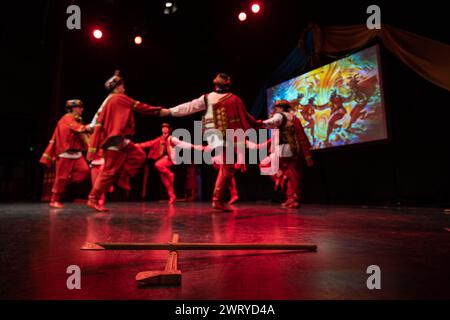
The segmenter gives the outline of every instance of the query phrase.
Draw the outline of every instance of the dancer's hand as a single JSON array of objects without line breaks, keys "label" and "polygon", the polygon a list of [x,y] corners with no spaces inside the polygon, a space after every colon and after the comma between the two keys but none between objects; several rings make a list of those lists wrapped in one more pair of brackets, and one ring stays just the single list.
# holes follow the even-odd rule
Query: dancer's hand
[{"label": "dancer's hand", "polygon": [[213,150],[213,148],[209,145],[205,146],[202,146],[202,151],[204,152],[211,153]]},{"label": "dancer's hand", "polygon": [[192,147],[194,150],[203,152],[204,150],[204,146],[198,145],[192,145]]},{"label": "dancer's hand", "polygon": [[166,117],[171,115],[171,113],[169,109],[164,109],[163,107],[160,111],[160,112],[159,116],[162,117]]},{"label": "dancer's hand", "polygon": [[94,127],[92,127],[89,125],[88,124],[85,128],[86,132],[90,134],[92,134],[94,131]]},{"label": "dancer's hand", "polygon": [[266,126],[263,121],[264,120],[257,120],[257,123],[260,128],[266,128]]}]

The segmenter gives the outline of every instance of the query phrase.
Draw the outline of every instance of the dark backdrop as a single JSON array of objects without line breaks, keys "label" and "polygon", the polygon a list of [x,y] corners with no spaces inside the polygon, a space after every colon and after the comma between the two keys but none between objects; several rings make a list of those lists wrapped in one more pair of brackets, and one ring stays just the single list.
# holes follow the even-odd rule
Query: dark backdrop
[{"label": "dark backdrop", "polygon": [[[374,2],[274,1],[259,1],[263,7],[262,14],[250,17],[245,24],[238,22],[236,16],[251,1],[174,1],[179,8],[175,14],[167,16],[162,13],[164,1],[127,1],[123,0],[69,1],[39,0],[5,3],[2,9],[1,27],[2,87],[7,92],[0,109],[2,148],[0,163],[0,200],[39,200],[42,181],[42,170],[38,162],[56,122],[64,111],[64,101],[70,98],[81,98],[85,103],[85,120],[90,118],[106,96],[102,84],[118,68],[126,78],[127,91],[130,96],[152,104],[168,106],[194,98],[210,90],[210,80],[216,72],[225,71],[233,76],[235,93],[241,96],[249,109],[265,81],[295,46],[303,29],[310,21],[323,25],[342,25],[366,23],[366,7]],[[429,205],[443,206],[449,204],[450,190],[448,127],[450,94],[421,78],[382,48],[382,71],[390,133],[388,141],[314,153],[316,166],[304,175],[305,201],[324,203],[363,203]],[[447,12],[440,3],[428,1],[419,5],[413,2],[377,3],[382,8],[382,22],[450,44],[447,25]],[[275,198],[269,179],[258,175],[258,169],[251,165],[248,173],[237,176],[241,198],[251,200]],[[138,116],[135,141],[150,139],[159,133],[160,120]],[[65,28],[66,7],[73,3],[80,5],[82,12],[82,31],[70,31]],[[215,172],[202,165],[204,197],[208,199]],[[90,35],[94,27],[103,28],[104,38],[99,42],[93,41]],[[176,127],[190,127],[195,116],[170,122]],[[138,48],[132,42],[134,33],[144,35],[144,44]],[[183,184],[177,181],[178,192],[182,194]],[[138,190],[141,177],[134,181]],[[157,191],[152,187],[151,200]],[[130,198],[139,198],[136,191]],[[184,170],[179,169],[181,178]]]}]

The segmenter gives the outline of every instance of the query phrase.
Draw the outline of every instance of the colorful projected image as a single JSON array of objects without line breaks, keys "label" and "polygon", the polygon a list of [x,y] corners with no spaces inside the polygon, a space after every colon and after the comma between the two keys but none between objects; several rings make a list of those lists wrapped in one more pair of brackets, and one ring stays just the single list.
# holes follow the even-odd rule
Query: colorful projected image
[{"label": "colorful projected image", "polygon": [[291,102],[295,110],[295,113],[300,120],[311,143],[313,149],[318,149],[386,139],[387,137],[386,123],[378,63],[379,58],[378,47],[374,46],[324,66],[282,83],[267,90],[268,113],[272,114],[274,102],[279,99],[285,99]]}]

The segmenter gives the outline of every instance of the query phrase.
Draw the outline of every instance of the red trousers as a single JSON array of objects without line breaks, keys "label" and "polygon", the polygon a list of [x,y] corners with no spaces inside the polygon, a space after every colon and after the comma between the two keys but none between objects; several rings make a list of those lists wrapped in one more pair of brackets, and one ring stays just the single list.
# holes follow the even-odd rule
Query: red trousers
[{"label": "red trousers", "polygon": [[[103,164],[101,165],[91,165],[91,181],[93,187],[94,185],[96,180],[102,170],[103,170],[104,166]],[[100,200],[104,205],[105,199],[105,194],[102,194]],[[112,193],[114,191],[114,187],[112,185],[108,191],[108,192]]]},{"label": "red trousers", "polygon": [[144,164],[146,156],[144,151],[136,146],[130,141],[128,145],[120,151],[110,150],[106,150],[104,154],[105,163],[103,168],[97,178],[89,196],[92,199],[99,199],[102,194],[107,192],[117,179],[124,177],[131,177],[136,175],[142,165]]},{"label": "red trousers", "polygon": [[91,182],[93,187],[97,178],[102,170],[104,165],[92,165],[91,163]]},{"label": "red trousers", "polygon": [[58,158],[56,162],[56,168],[55,181],[52,189],[52,193],[60,195],[64,193],[67,185],[71,183],[78,183],[83,181],[89,177],[90,170],[86,161],[83,157],[76,159]]},{"label": "red trousers", "polygon": [[[230,179],[229,184],[226,180],[225,182],[224,176],[220,177],[220,182],[218,182],[219,180],[219,175],[217,176],[216,182],[216,186],[225,192],[225,190],[229,190],[231,198],[236,197],[238,197],[238,195],[234,173],[235,173],[235,168]],[[213,165],[215,169],[219,170],[220,175],[221,165],[218,163],[214,163]],[[218,195],[219,199],[218,200],[222,199],[223,201],[223,194],[222,197]],[[224,184],[225,184],[229,185],[228,186],[227,188]],[[226,170],[229,168],[223,168]]]},{"label": "red trousers", "polygon": [[288,201],[292,200],[293,201],[298,201],[301,193],[301,181],[302,175],[303,163],[300,159],[296,158],[289,157],[283,158],[285,157],[280,157],[280,168],[283,172],[283,173],[287,178],[286,196]]},{"label": "red trousers", "polygon": [[155,167],[158,171],[160,174],[160,176],[164,186],[165,186],[168,194],[170,198],[174,198],[175,197],[174,186],[174,174],[170,169],[173,165],[173,163],[169,158],[168,156],[164,156],[155,162]]},{"label": "red trousers", "polygon": [[232,198],[234,197],[238,197],[238,193],[237,190],[235,177],[233,176],[230,182],[230,186],[229,188],[230,194]]},{"label": "red trousers", "polygon": [[[231,190],[232,182],[234,180],[235,168],[234,164],[226,164],[224,159],[223,164],[216,164],[219,168],[218,176],[217,177],[213,194],[213,201],[224,201],[225,193],[226,190]],[[235,187],[235,182],[234,185]]]}]

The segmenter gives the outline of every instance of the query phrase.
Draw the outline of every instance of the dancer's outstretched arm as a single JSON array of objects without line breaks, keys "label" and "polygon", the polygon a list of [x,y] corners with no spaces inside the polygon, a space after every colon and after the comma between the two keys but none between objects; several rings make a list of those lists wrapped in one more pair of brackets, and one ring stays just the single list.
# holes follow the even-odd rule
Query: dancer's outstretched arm
[{"label": "dancer's outstretched arm", "polygon": [[136,112],[147,115],[152,116],[158,116],[162,108],[161,107],[151,106],[144,103],[138,102],[140,101],[135,101],[133,104],[133,108]]},{"label": "dancer's outstretched arm", "polygon": [[271,144],[271,139],[269,139],[264,142],[265,143],[255,143],[248,140],[247,139],[246,144],[247,148],[255,150],[255,149],[259,149],[267,147],[268,148],[270,148]]},{"label": "dancer's outstretched arm", "polygon": [[268,119],[263,121],[263,125],[267,128],[274,129],[280,127],[280,124],[281,126],[283,120],[283,116],[279,113],[276,113],[274,116]]},{"label": "dancer's outstretched arm", "polygon": [[201,145],[199,145],[191,144],[191,143],[180,140],[179,139],[175,137],[171,137],[171,141],[174,147],[175,146],[184,149],[191,149],[191,148],[195,150],[202,151],[206,148]]},{"label": "dancer's outstretched arm", "polygon": [[136,146],[142,149],[147,149],[153,147],[155,144],[160,142],[160,137],[156,138],[155,139],[140,143],[135,143]]},{"label": "dancer's outstretched arm", "polygon": [[63,123],[68,126],[70,130],[76,133],[85,133],[89,130],[87,130],[87,126],[84,125],[79,122],[76,121],[75,118],[67,118],[69,117],[63,119],[68,119]]},{"label": "dancer's outstretched arm", "polygon": [[169,116],[180,117],[190,115],[204,110],[207,108],[206,103],[204,96],[203,94],[202,96],[189,102],[184,103],[168,109],[162,109],[160,113],[160,117]]}]

